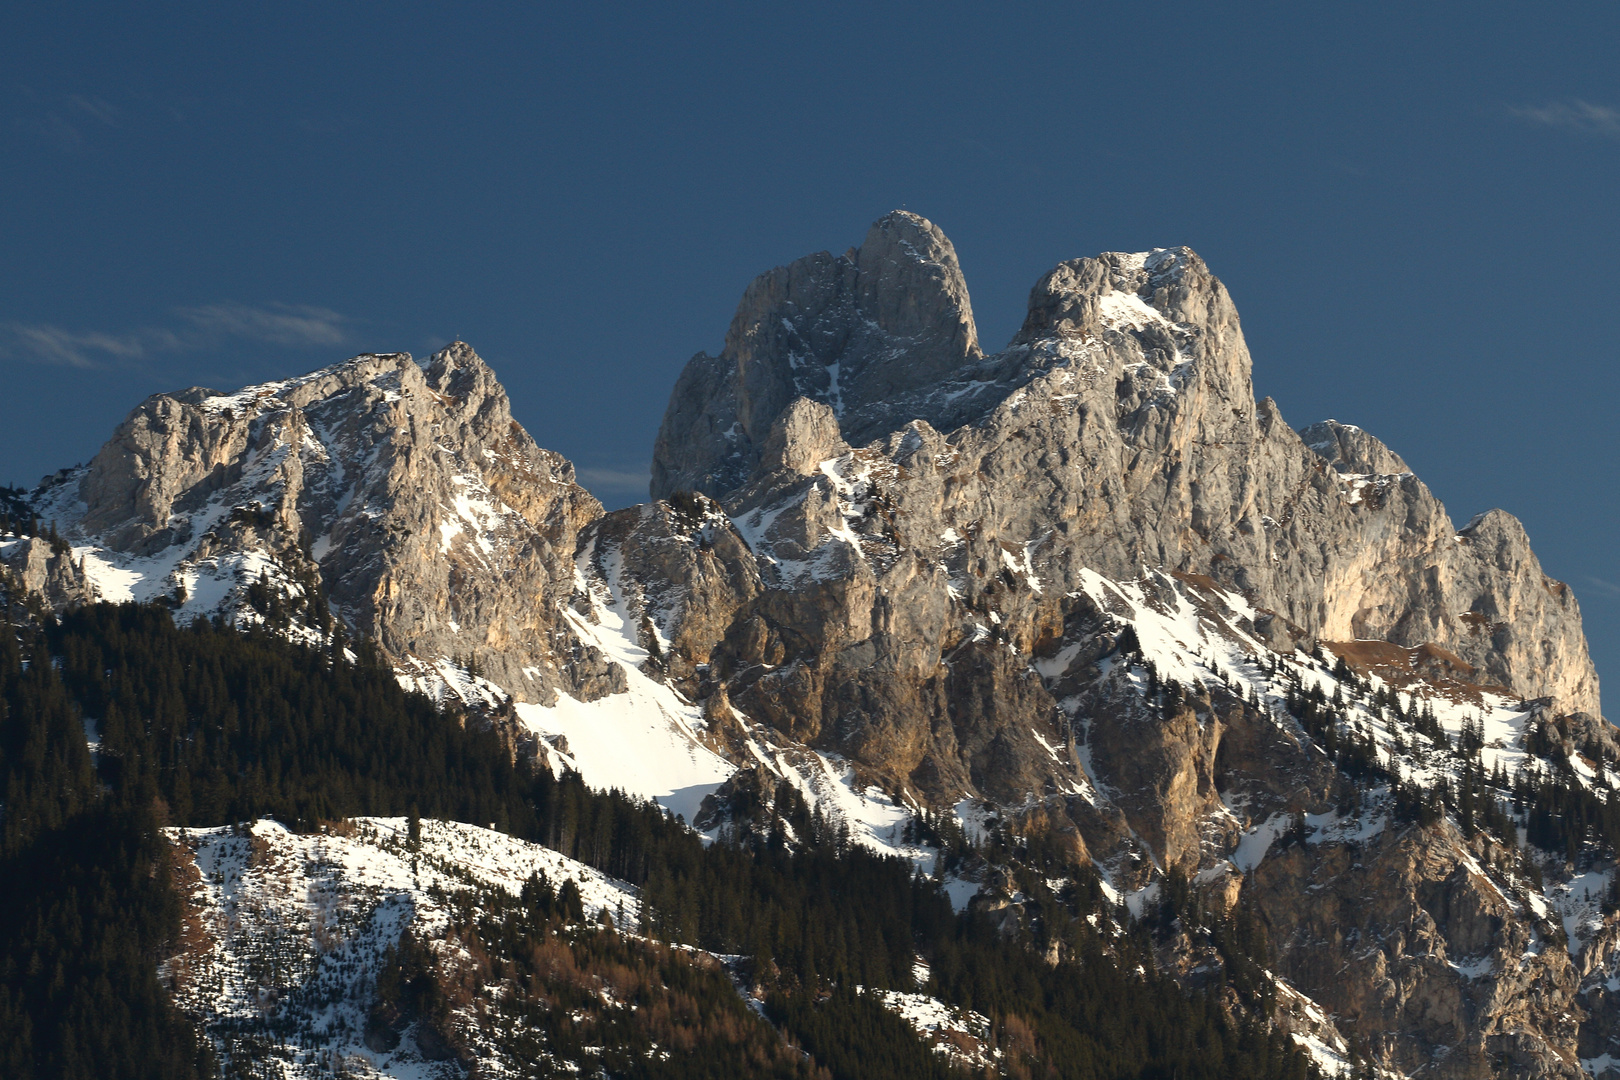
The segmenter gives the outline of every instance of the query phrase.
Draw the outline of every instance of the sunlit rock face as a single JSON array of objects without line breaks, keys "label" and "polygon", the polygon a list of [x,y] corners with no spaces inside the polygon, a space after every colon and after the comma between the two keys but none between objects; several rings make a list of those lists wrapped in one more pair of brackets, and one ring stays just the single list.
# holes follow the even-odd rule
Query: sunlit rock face
[{"label": "sunlit rock face", "polygon": [[[1398,455],[1360,428],[1328,420],[1295,432],[1271,400],[1254,400],[1250,358],[1232,299],[1198,256],[1184,247],[1065,261],[1034,285],[1025,322],[1004,350],[984,354],[951,242],[928,220],[895,211],[844,255],[816,254],[764,274],[748,287],[718,357],[695,356],[678,380],[654,447],[652,502],[610,513],[575,482],[572,467],[522,431],[492,370],[462,342],[425,360],[369,354],[303,377],[226,394],[197,389],[149,398],[88,466],[57,475],[32,497],[41,521],[57,523],[70,551],[38,537],[3,540],[0,553],[21,585],[60,606],[91,597],[167,601],[180,619],[216,615],[316,642],[370,638],[406,683],[469,706],[535,761],[653,800],[710,833],[751,827],[786,785],[857,842],[934,866],[935,852],[907,827],[918,809],[1041,838],[1051,859],[1097,868],[1125,919],[1184,876],[1215,911],[1250,904],[1270,933],[1283,1024],[1332,1055],[1359,1051],[1406,1073],[1436,1061],[1439,1076],[1570,1076],[1619,1047],[1620,926],[1592,891],[1613,864],[1591,853],[1545,862],[1535,883],[1518,854],[1447,817],[1418,827],[1396,815],[1396,792],[1338,753],[1348,739],[1380,767],[1421,785],[1473,783],[1464,732],[1483,770],[1563,770],[1594,792],[1620,782],[1620,746],[1605,723],[1573,593],[1544,575],[1519,522],[1495,509],[1459,528]],[[993,866],[946,884],[1014,927],[1032,911]],[[1164,945],[1160,966],[1197,985],[1204,955],[1189,941]]]},{"label": "sunlit rock face", "polygon": [[[1477,668],[1477,681],[1552,700],[1557,709],[1598,712],[1596,679],[1568,587],[1544,577],[1518,522],[1499,510],[1459,529],[1403,461],[1369,434],[1332,421],[1293,431],[1270,400],[1254,401],[1251,362],[1231,297],[1198,256],[1185,248],[1064,262],[1040,279],[1019,332],[1005,351],[985,357],[978,350],[965,288],[952,247],[932,223],[897,211],[874,224],[864,243],[841,258],[819,254],[764,274],[745,293],[721,356],[691,360],[675,390],[655,448],[653,494],[695,489],[720,500],[760,559],[765,629],[738,640],[739,665],[759,661],[758,641],[801,641],[782,661],[816,706],[794,724],[841,735],[846,749],[875,737],[894,772],[953,769],[923,748],[955,746],[965,734],[926,701],[929,680],[944,679],[942,656],[986,628],[1027,653],[1074,618],[1075,596],[1089,571],[1120,581],[1150,569],[1200,575],[1256,604],[1267,631],[1293,626],[1299,641],[1382,638],[1410,647],[1431,642]],[[1020,730],[1052,710],[1037,687]],[[907,700],[879,709],[859,703],[896,692]],[[1021,695],[997,689],[998,714]],[[840,656],[851,656],[850,677],[835,675]]]},{"label": "sunlit rock face", "polygon": [[602,513],[600,504],[574,481],[573,467],[559,455],[540,448],[512,418],[506,394],[489,367],[466,344],[456,343],[420,363],[405,354],[366,355],[302,377],[223,394],[203,389],[156,395],[136,408],[88,466],[61,477],[38,497],[42,515],[61,523],[103,599],[168,599],[182,618],[199,615],[258,621],[267,615],[249,602],[248,591],[260,582],[284,604],[291,634],[317,639],[329,628],[308,603],[319,592],[350,631],[370,637],[398,662],[443,686],[433,672],[451,657],[464,669],[470,660],[493,683],[544,701],[561,688],[588,688],[593,666],[575,655],[574,643],[556,639],[556,610],[575,588],[572,560],[579,530]]}]

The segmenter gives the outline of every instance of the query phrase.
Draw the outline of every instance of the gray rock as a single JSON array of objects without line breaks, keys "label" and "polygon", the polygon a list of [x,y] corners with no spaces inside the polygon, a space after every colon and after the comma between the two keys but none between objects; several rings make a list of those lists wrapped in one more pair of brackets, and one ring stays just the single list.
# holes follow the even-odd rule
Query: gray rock
[{"label": "gray rock", "polygon": [[[600,504],[575,482],[572,466],[561,456],[539,448],[511,417],[508,400],[493,373],[470,347],[459,341],[420,363],[403,354],[365,355],[311,375],[224,395],[201,389],[151,397],[134,411],[85,470],[39,497],[78,541],[99,545],[110,559],[136,571],[135,597],[175,596],[191,578],[211,581],[215,599],[194,598],[187,612],[253,618],[242,597],[260,571],[295,602],[314,593],[305,583],[321,582],[337,616],[434,689],[447,687],[441,664],[471,669],[518,698],[549,702],[560,688],[591,697],[623,688],[622,672],[572,638],[556,613],[574,592],[572,559],[580,529],[601,515]],[[303,611],[300,635],[322,635],[317,612]]]},{"label": "gray rock", "polygon": [[1307,446],[1341,473],[1397,475],[1412,472],[1403,460],[1380,441],[1360,428],[1329,419],[1300,429],[1300,436]]},{"label": "gray rock", "polygon": [[939,229],[916,215],[897,210],[874,223],[861,247],[836,257],[823,251],[766,273],[751,283],[734,317],[720,357],[699,354],[687,365],[675,387],[653,451],[651,494],[656,500],[686,489],[719,497],[740,485],[752,473],[773,422],[797,397],[826,403],[853,440],[866,441],[898,426],[884,401],[939,384],[981,356],[967,293],[952,245]]},{"label": "gray rock", "polygon": [[[826,403],[865,471],[884,479],[885,526],[894,549],[943,567],[939,539],[950,532],[967,538],[957,557],[996,576],[1005,551],[1028,553],[1031,575],[1056,593],[1072,592],[1084,570],[1130,579],[1146,566],[1204,575],[1238,590],[1304,632],[1297,640],[1373,638],[1443,646],[1522,694],[1554,698],[1561,710],[1598,712],[1597,684],[1571,591],[1544,577],[1517,523],[1496,511],[1458,532],[1440,503],[1395,454],[1361,430],[1329,421],[1306,429],[1310,445],[1283,422],[1274,402],[1253,400],[1249,354],[1228,292],[1191,250],[1160,250],[1140,255],[1110,254],[1063,263],[1035,285],[1024,325],[1003,353],[978,360],[965,320],[968,304],[952,259],[940,254],[925,275],[890,279],[894,288],[920,289],[926,318],[901,319],[906,304],[880,301],[857,271],[864,261],[816,256],[763,276],[748,289],[721,362],[695,360],[682,379],[728,412],[710,425],[693,425],[694,396],[678,386],[658,440],[654,490],[689,484],[718,495],[740,521],[770,498],[802,504],[774,515],[764,554],[783,565],[802,565],[816,538],[839,531],[832,482],[806,478],[813,456],[837,449],[830,437],[796,435],[809,449],[792,463],[757,450],[781,416],[798,432],[810,416],[794,397]],[[868,342],[869,312],[888,312],[882,383],[840,379],[837,396],[793,367],[816,355],[818,373],[843,352],[800,349],[785,336],[811,306],[817,342]],[[724,425],[747,435],[722,469],[708,435]],[[835,265],[860,302],[832,303]],[[960,585],[969,608],[986,578],[970,573]],[[862,250],[877,245],[893,215],[877,224]],[[922,223],[937,253],[950,250],[933,226]]]},{"label": "gray rock", "polygon": [[0,564],[12,574],[23,592],[38,597],[57,612],[91,599],[92,591],[81,566],[74,561],[70,551],[56,551],[48,538],[35,536],[20,539],[7,546]]}]

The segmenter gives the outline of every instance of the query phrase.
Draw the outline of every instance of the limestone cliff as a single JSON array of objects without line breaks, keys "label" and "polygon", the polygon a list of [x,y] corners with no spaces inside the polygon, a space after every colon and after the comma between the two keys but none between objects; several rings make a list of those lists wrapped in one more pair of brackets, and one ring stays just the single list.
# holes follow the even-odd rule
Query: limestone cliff
[{"label": "limestone cliff", "polygon": [[[651,503],[608,513],[516,423],[491,369],[461,342],[428,358],[367,354],[307,376],[226,394],[195,388],[141,404],[90,465],[48,479],[30,505],[66,539],[6,538],[0,553],[25,586],[61,607],[87,598],[163,600],[183,619],[216,615],[326,644],[365,635],[412,685],[480,707],[522,751],[661,804],[707,830],[740,829],[786,784],[860,843],[915,860],[1014,933],[1040,912],[1015,870],[1061,884],[1090,867],[1119,927],[1195,895],[1157,938],[1162,964],[1195,986],[1223,963],[1209,927],[1239,909],[1261,921],[1271,941],[1259,964],[1280,1006],[1274,1017],[1334,1067],[1355,1058],[1403,1075],[1572,1077],[1620,1058],[1620,919],[1607,890],[1615,869],[1605,807],[1620,778],[1620,742],[1599,715],[1598,687],[1572,591],[1544,574],[1518,521],[1495,509],[1459,528],[1398,455],[1361,429],[1327,420],[1296,432],[1252,387],[1249,356],[1233,300],[1197,255],[1184,248],[1071,260],[1036,283],[1022,328],[1000,353],[983,353],[952,244],[933,223],[896,211],[844,255],[817,254],[764,274],[747,288],[719,357],[695,356],[677,382],[654,451]],[[991,849],[946,871],[917,826],[923,810]]]},{"label": "limestone cliff", "polygon": [[[42,518],[59,523],[102,599],[169,599],[181,617],[219,613],[252,621],[268,618],[267,594],[297,635],[318,636],[329,628],[314,602],[329,603],[349,629],[375,639],[388,655],[431,682],[471,689],[465,673],[474,667],[497,686],[522,687],[536,700],[550,700],[558,688],[599,694],[606,667],[556,627],[555,607],[573,592],[572,556],[579,530],[600,515],[601,505],[576,483],[568,461],[537,446],[512,418],[505,392],[472,348],[458,342],[420,363],[403,354],[365,355],[307,376],[224,394],[200,388],[152,397],[137,407],[88,466],[56,478],[37,498]],[[262,577],[266,591],[248,595]]]},{"label": "limestone cliff", "polygon": [[[1419,826],[1400,816],[1398,787],[1456,776],[1405,726],[1432,712],[1457,748],[1477,718],[1495,748],[1472,751],[1509,770],[1525,767],[1531,729],[1555,716],[1597,731],[1598,687],[1570,589],[1544,575],[1517,520],[1495,509],[1459,528],[1399,456],[1362,430],[1328,420],[1296,433],[1270,400],[1254,400],[1249,356],[1232,298],[1199,258],[1186,248],[1064,262],[1034,286],[1025,323],[1006,350],[986,357],[972,347],[966,292],[947,241],[925,220],[893,213],[844,259],[815,256],[761,277],[746,293],[721,358],[695,357],[677,385],[655,449],[653,495],[691,488],[719,500],[758,561],[759,592],[742,597],[728,629],[698,646],[703,672],[683,685],[756,725],[847,758],[892,790],[933,806],[978,796],[1006,827],[1060,834],[1122,891],[1149,895],[1161,873],[1187,873],[1229,903],[1253,905],[1272,931],[1278,975],[1326,1009],[1328,1042],[1402,1072],[1437,1067],[1441,1075],[1572,1075],[1607,1047],[1608,1020],[1577,1002],[1584,941],[1541,916],[1551,899],[1573,927],[1614,922],[1565,890],[1600,849],[1553,868],[1544,894],[1511,846],[1467,837],[1454,820]],[[929,237],[902,281],[930,333],[884,337],[885,380],[875,393],[848,379],[885,306],[865,297],[813,306],[818,348],[791,336],[805,322],[811,285],[837,279],[850,297],[874,237],[904,229]],[[1317,727],[1314,683],[1332,731]]]},{"label": "limestone cliff", "polygon": [[910,416],[901,401],[955,376],[963,366],[981,357],[967,292],[952,245],[940,230],[917,215],[895,212],[874,223],[861,247],[836,257],[823,251],[766,273],[750,284],[728,331],[720,357],[694,356],[675,386],[654,454],[652,495],[660,499],[686,489],[716,495],[740,483],[754,469],[775,418],[799,396],[833,403],[851,437],[863,440],[883,436]]},{"label": "limestone cliff", "polygon": [[[885,494],[899,507],[890,525],[898,551],[932,554],[949,534],[964,538],[968,562],[997,567],[1003,548],[1053,590],[1072,591],[1082,569],[1128,578],[1147,565],[1203,574],[1240,591],[1316,636],[1441,644],[1521,694],[1552,697],[1566,709],[1599,712],[1596,675],[1586,654],[1578,607],[1567,587],[1544,576],[1516,519],[1497,510],[1457,531],[1442,506],[1396,455],[1362,431],[1328,422],[1296,435],[1270,400],[1254,401],[1248,353],[1231,297],[1198,257],[1184,248],[1065,262],[1035,285],[1024,325],[1007,350],[984,359],[965,349],[943,361],[939,341],[929,337],[913,369],[897,358],[905,346],[891,343],[890,377],[877,398],[863,395],[858,384],[793,383],[797,396],[829,407],[820,431],[806,432],[786,388],[754,401],[744,424],[751,447],[772,438],[800,446],[801,466],[771,467],[781,453],[731,482],[712,470],[683,388],[704,372],[711,400],[731,400],[753,382],[805,361],[731,347],[744,327],[782,327],[799,317],[800,303],[769,283],[798,280],[821,263],[806,259],[757,280],[740,307],[722,364],[697,357],[678,385],[654,452],[655,497],[682,480],[745,514],[780,477],[809,476],[823,504],[839,483],[807,458],[847,442],[895,475]],[[929,246],[939,261],[912,284],[937,327],[968,306],[949,244],[939,235]],[[864,308],[837,311],[850,325],[829,329],[832,314],[817,312],[824,336],[842,341],[866,323]],[[938,230],[918,218],[895,214],[873,226],[874,236],[897,220],[934,238]]]}]

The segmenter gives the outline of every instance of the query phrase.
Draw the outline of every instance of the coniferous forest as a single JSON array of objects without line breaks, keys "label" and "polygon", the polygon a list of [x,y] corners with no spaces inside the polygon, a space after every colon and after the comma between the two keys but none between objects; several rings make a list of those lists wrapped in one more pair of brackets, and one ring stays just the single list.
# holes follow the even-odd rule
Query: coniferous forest
[{"label": "coniferous forest", "polygon": [[[733,837],[708,845],[656,807],[515,762],[496,735],[402,688],[364,643],[318,649],[206,622],[179,628],[162,606],[94,605],[58,617],[13,604],[0,643],[0,1074],[22,1080],[53,1078],[184,1078],[216,1075],[213,1051],[169,1001],[157,971],[176,943],[181,907],[164,825],[215,826],[270,815],[298,831],[354,815],[421,815],[488,825],[550,846],[643,889],[644,925],[612,931],[580,925],[550,888],[530,890],[501,910],[468,906],[455,932],[534,987],[546,980],[534,957],[566,950],[574,963],[609,962],[637,974],[637,992],[668,1007],[637,1014],[681,1016],[688,1053],[661,1057],[624,1053],[603,1064],[610,1076],[946,1077],[954,1069],[895,1015],[855,988],[921,990],[993,1018],[1007,1075],[1088,1078],[1307,1077],[1306,1056],[1260,1021],[1268,1005],[1249,976],[1264,936],[1251,924],[1215,927],[1233,991],[1253,1001],[1245,1021],[1219,1006],[1220,985],[1191,997],[1153,969],[1152,919],[1106,944],[1086,918],[1105,901],[1084,879],[1054,894],[1036,872],[1020,880],[1041,916],[1011,935],[978,915],[956,914],[942,893],[905,863],[854,846],[784,790],[774,812],[793,827]],[[660,942],[740,956],[768,994],[764,1020],[749,1010],[729,980]],[[432,995],[403,959],[379,999],[400,1009],[425,1009]],[[555,986],[536,996],[524,1029],[562,1038]],[[1157,917],[1191,916],[1184,889]],[[655,1037],[652,1030],[622,1033],[627,1050]],[[929,986],[915,986],[915,957],[928,961]],[[1061,941],[1062,963],[1038,961]]]}]

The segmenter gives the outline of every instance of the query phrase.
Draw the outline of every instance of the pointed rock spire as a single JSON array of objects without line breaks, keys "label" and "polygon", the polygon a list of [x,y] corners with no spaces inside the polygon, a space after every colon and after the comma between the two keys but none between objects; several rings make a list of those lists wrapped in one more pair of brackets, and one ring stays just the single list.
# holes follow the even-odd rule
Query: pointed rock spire
[{"label": "pointed rock spire", "polygon": [[896,210],[873,223],[861,247],[838,257],[822,251],[761,275],[746,289],[719,357],[700,354],[688,364],[674,390],[655,446],[651,492],[656,499],[687,489],[720,497],[742,485],[759,461],[761,448],[777,418],[799,397],[826,404],[853,444],[883,436],[910,417],[893,417],[881,407],[895,396],[939,383],[982,356],[965,283],[952,244],[938,227],[918,215]]}]

